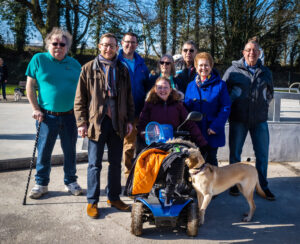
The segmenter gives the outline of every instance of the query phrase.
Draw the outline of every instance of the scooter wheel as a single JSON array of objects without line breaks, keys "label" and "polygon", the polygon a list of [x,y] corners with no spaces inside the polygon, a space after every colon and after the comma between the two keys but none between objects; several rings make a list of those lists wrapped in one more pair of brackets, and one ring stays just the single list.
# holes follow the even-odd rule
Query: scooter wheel
[{"label": "scooter wheel", "polygon": [[198,232],[199,219],[198,218],[198,208],[196,203],[191,203],[188,205],[187,214],[187,235],[192,237],[197,236]]},{"label": "scooter wheel", "polygon": [[131,233],[137,236],[141,236],[142,235],[143,225],[143,204],[140,202],[136,202],[132,204],[131,219]]}]

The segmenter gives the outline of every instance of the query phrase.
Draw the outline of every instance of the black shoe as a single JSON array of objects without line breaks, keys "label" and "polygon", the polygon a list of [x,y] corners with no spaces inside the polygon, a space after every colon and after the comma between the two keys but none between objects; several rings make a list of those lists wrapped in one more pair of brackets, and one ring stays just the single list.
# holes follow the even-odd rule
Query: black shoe
[{"label": "black shoe", "polygon": [[270,201],[275,201],[276,199],[275,195],[273,195],[269,189],[268,189],[264,190],[264,191],[266,195],[266,199]]},{"label": "black shoe", "polygon": [[232,187],[231,186],[229,193],[230,195],[235,196],[239,196],[240,194],[238,187],[236,185]]}]

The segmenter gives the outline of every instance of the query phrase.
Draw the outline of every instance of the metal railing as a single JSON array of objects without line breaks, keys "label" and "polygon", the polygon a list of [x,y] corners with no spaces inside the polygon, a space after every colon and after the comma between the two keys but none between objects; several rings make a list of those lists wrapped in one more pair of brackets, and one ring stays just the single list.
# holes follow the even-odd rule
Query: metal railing
[{"label": "metal railing", "polygon": [[[274,93],[274,97],[269,106],[269,121],[278,122],[280,121],[281,103],[281,99],[287,99],[298,100],[300,106],[300,82],[296,82],[292,84],[287,88],[274,88],[275,92]],[[298,86],[298,88],[293,88],[294,86]]]}]

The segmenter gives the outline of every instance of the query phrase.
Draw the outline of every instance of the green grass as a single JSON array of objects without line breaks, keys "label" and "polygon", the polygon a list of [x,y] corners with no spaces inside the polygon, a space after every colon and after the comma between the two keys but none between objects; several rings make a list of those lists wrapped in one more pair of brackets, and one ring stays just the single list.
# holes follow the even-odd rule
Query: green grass
[{"label": "green grass", "polygon": [[6,86],[6,94],[9,95],[14,95],[14,89],[19,86],[16,85],[8,84]]}]

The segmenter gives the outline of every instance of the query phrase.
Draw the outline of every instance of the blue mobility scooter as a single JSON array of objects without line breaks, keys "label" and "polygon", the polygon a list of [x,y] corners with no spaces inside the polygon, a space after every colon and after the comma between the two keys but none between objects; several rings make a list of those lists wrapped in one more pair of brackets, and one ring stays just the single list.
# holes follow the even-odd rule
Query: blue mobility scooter
[{"label": "blue mobility scooter", "polygon": [[[147,147],[140,153],[135,161],[133,168],[128,178],[126,185],[127,194],[134,197],[134,202],[132,206],[131,217],[131,233],[137,236],[142,235],[143,229],[143,223],[148,222],[159,227],[165,226],[178,227],[185,227],[188,236],[196,236],[198,233],[198,207],[189,193],[192,189],[191,183],[187,182],[189,177],[188,169],[184,162],[185,158],[188,156],[185,149],[191,146],[183,140],[176,139],[171,141],[165,142],[173,137],[173,130],[171,125],[161,125],[156,122],[150,122],[147,126],[145,132],[145,136]],[[144,155],[143,153],[154,148],[167,152],[168,154],[163,160],[160,167],[159,172],[151,188],[140,194],[135,194],[132,190],[133,177],[136,172],[135,168],[138,159]],[[202,114],[195,112],[191,112],[183,123],[177,129],[174,133],[175,138],[187,139],[190,134],[186,131],[179,131],[180,128],[187,120],[198,121],[202,119]],[[152,157],[148,155],[145,159],[144,163],[147,168],[147,159]],[[148,177],[141,177],[142,180]],[[137,180],[138,184],[141,181]]]}]

